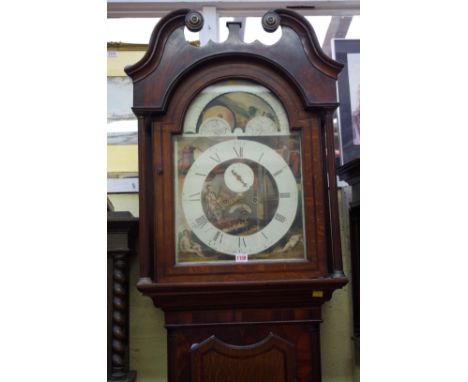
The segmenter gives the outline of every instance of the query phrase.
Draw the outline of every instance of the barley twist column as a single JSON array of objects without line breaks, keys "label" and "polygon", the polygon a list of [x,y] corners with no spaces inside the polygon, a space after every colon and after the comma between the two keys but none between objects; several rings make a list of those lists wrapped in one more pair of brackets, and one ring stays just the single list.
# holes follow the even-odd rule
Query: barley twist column
[{"label": "barley twist column", "polygon": [[138,220],[128,213],[116,212],[108,212],[108,381],[130,382],[135,380],[136,373],[129,370],[129,334],[128,330],[129,324],[129,258],[134,251],[132,248]]}]

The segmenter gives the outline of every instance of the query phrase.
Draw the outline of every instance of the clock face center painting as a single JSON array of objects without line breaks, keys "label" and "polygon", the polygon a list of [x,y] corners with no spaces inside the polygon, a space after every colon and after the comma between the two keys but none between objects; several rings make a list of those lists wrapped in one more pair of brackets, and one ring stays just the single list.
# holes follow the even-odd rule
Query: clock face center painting
[{"label": "clock face center painting", "polygon": [[181,264],[234,262],[241,258],[248,261],[296,261],[305,259],[305,253],[300,134],[290,134],[285,112],[281,105],[265,87],[239,82],[210,87],[199,95],[189,108],[184,124],[184,134],[173,138],[175,166],[175,221],[176,263]]},{"label": "clock face center painting", "polygon": [[[271,206],[267,211],[263,211],[263,199],[258,190],[263,187],[259,181],[265,172],[264,168],[252,161],[244,159],[242,163],[240,160],[228,161],[215,167],[208,176],[201,193],[207,202],[203,204],[205,214],[213,225],[224,232],[237,235],[249,235],[255,233],[268,222],[272,219],[274,213],[277,209],[277,187],[271,177],[265,179],[270,191]],[[189,216],[191,207],[188,203],[182,205],[187,208],[185,216]],[[216,189],[222,189],[221,193],[217,194],[212,190]],[[224,175],[224,184],[221,182]],[[189,181],[185,185],[190,185]],[[229,219],[224,218],[229,215]]]}]

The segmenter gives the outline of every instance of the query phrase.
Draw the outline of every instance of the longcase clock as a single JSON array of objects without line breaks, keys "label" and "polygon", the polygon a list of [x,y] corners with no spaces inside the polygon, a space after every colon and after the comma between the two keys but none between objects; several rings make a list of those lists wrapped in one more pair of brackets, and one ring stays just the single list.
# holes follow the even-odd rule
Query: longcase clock
[{"label": "longcase clock", "polygon": [[343,66],[324,54],[309,23],[301,16],[286,9],[267,12],[262,20],[263,28],[271,33],[281,26],[282,38],[270,47],[257,42],[246,44],[239,37],[240,23],[228,23],[229,37],[223,44],[210,42],[202,47],[191,45],[184,39],[184,26],[195,32],[203,27],[203,16],[196,11],[178,10],[161,19],[153,31],[148,50],[140,61],[125,69],[134,84],[134,111],[138,118],[140,190],[140,278],[137,287],[164,311],[168,338],[168,378],[170,382],[195,381],[320,381],[319,325],[321,321],[321,305],[331,298],[332,292],[347,282],[342,270],[337,201],[332,113],[336,108],[336,78]]}]

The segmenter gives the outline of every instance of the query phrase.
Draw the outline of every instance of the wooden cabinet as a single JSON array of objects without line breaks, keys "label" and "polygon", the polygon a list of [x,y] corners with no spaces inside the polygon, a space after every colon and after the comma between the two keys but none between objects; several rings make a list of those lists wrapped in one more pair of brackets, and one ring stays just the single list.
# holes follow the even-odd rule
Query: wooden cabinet
[{"label": "wooden cabinet", "polygon": [[224,43],[210,43],[201,47],[192,46],[184,39],[184,27],[198,31],[203,25],[203,16],[196,11],[178,10],[161,19],[153,31],[147,53],[140,61],[126,69],[134,84],[133,109],[138,118],[140,191],[140,277],[137,288],[164,311],[168,338],[168,359],[169,381],[320,381],[320,359],[319,328],[322,304],[331,298],[333,291],[347,283],[342,267],[336,184],[332,115],[336,107],[336,80],[342,66],[324,54],[309,23],[301,16],[289,10],[270,11],[262,18],[265,30],[272,31],[281,26],[282,38],[270,47],[257,42],[246,44],[239,37],[240,23],[228,23],[229,37]]}]

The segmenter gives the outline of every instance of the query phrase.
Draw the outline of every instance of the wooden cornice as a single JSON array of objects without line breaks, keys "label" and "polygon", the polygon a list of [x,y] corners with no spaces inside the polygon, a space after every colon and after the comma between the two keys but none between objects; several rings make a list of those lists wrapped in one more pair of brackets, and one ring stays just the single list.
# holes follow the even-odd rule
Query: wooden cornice
[{"label": "wooden cornice", "polygon": [[[229,35],[225,42],[217,43],[210,41],[205,46],[196,47],[186,41],[183,30],[185,26],[191,28],[187,21],[193,14],[201,20],[197,30],[201,29],[203,23],[201,13],[186,9],[181,9],[170,13],[160,20],[153,30],[147,51],[138,62],[125,68],[125,72],[134,80],[134,110],[143,110],[157,112],[164,112],[172,91],[177,85],[193,71],[213,61],[242,57],[245,62],[259,62],[266,66],[275,68],[290,82],[294,84],[304,103],[307,108],[326,107],[335,108],[337,104],[335,82],[343,66],[326,55],[320,46],[314,30],[308,21],[298,13],[285,9],[270,11],[264,15],[262,24],[266,31],[272,32],[282,26],[282,38],[270,47],[258,41],[246,43],[239,37],[240,23],[228,23]],[[322,83],[321,88],[306,86],[307,83]],[[140,100],[142,94],[150,94],[151,96]],[[309,62],[310,66],[304,66],[304,62]]]}]

